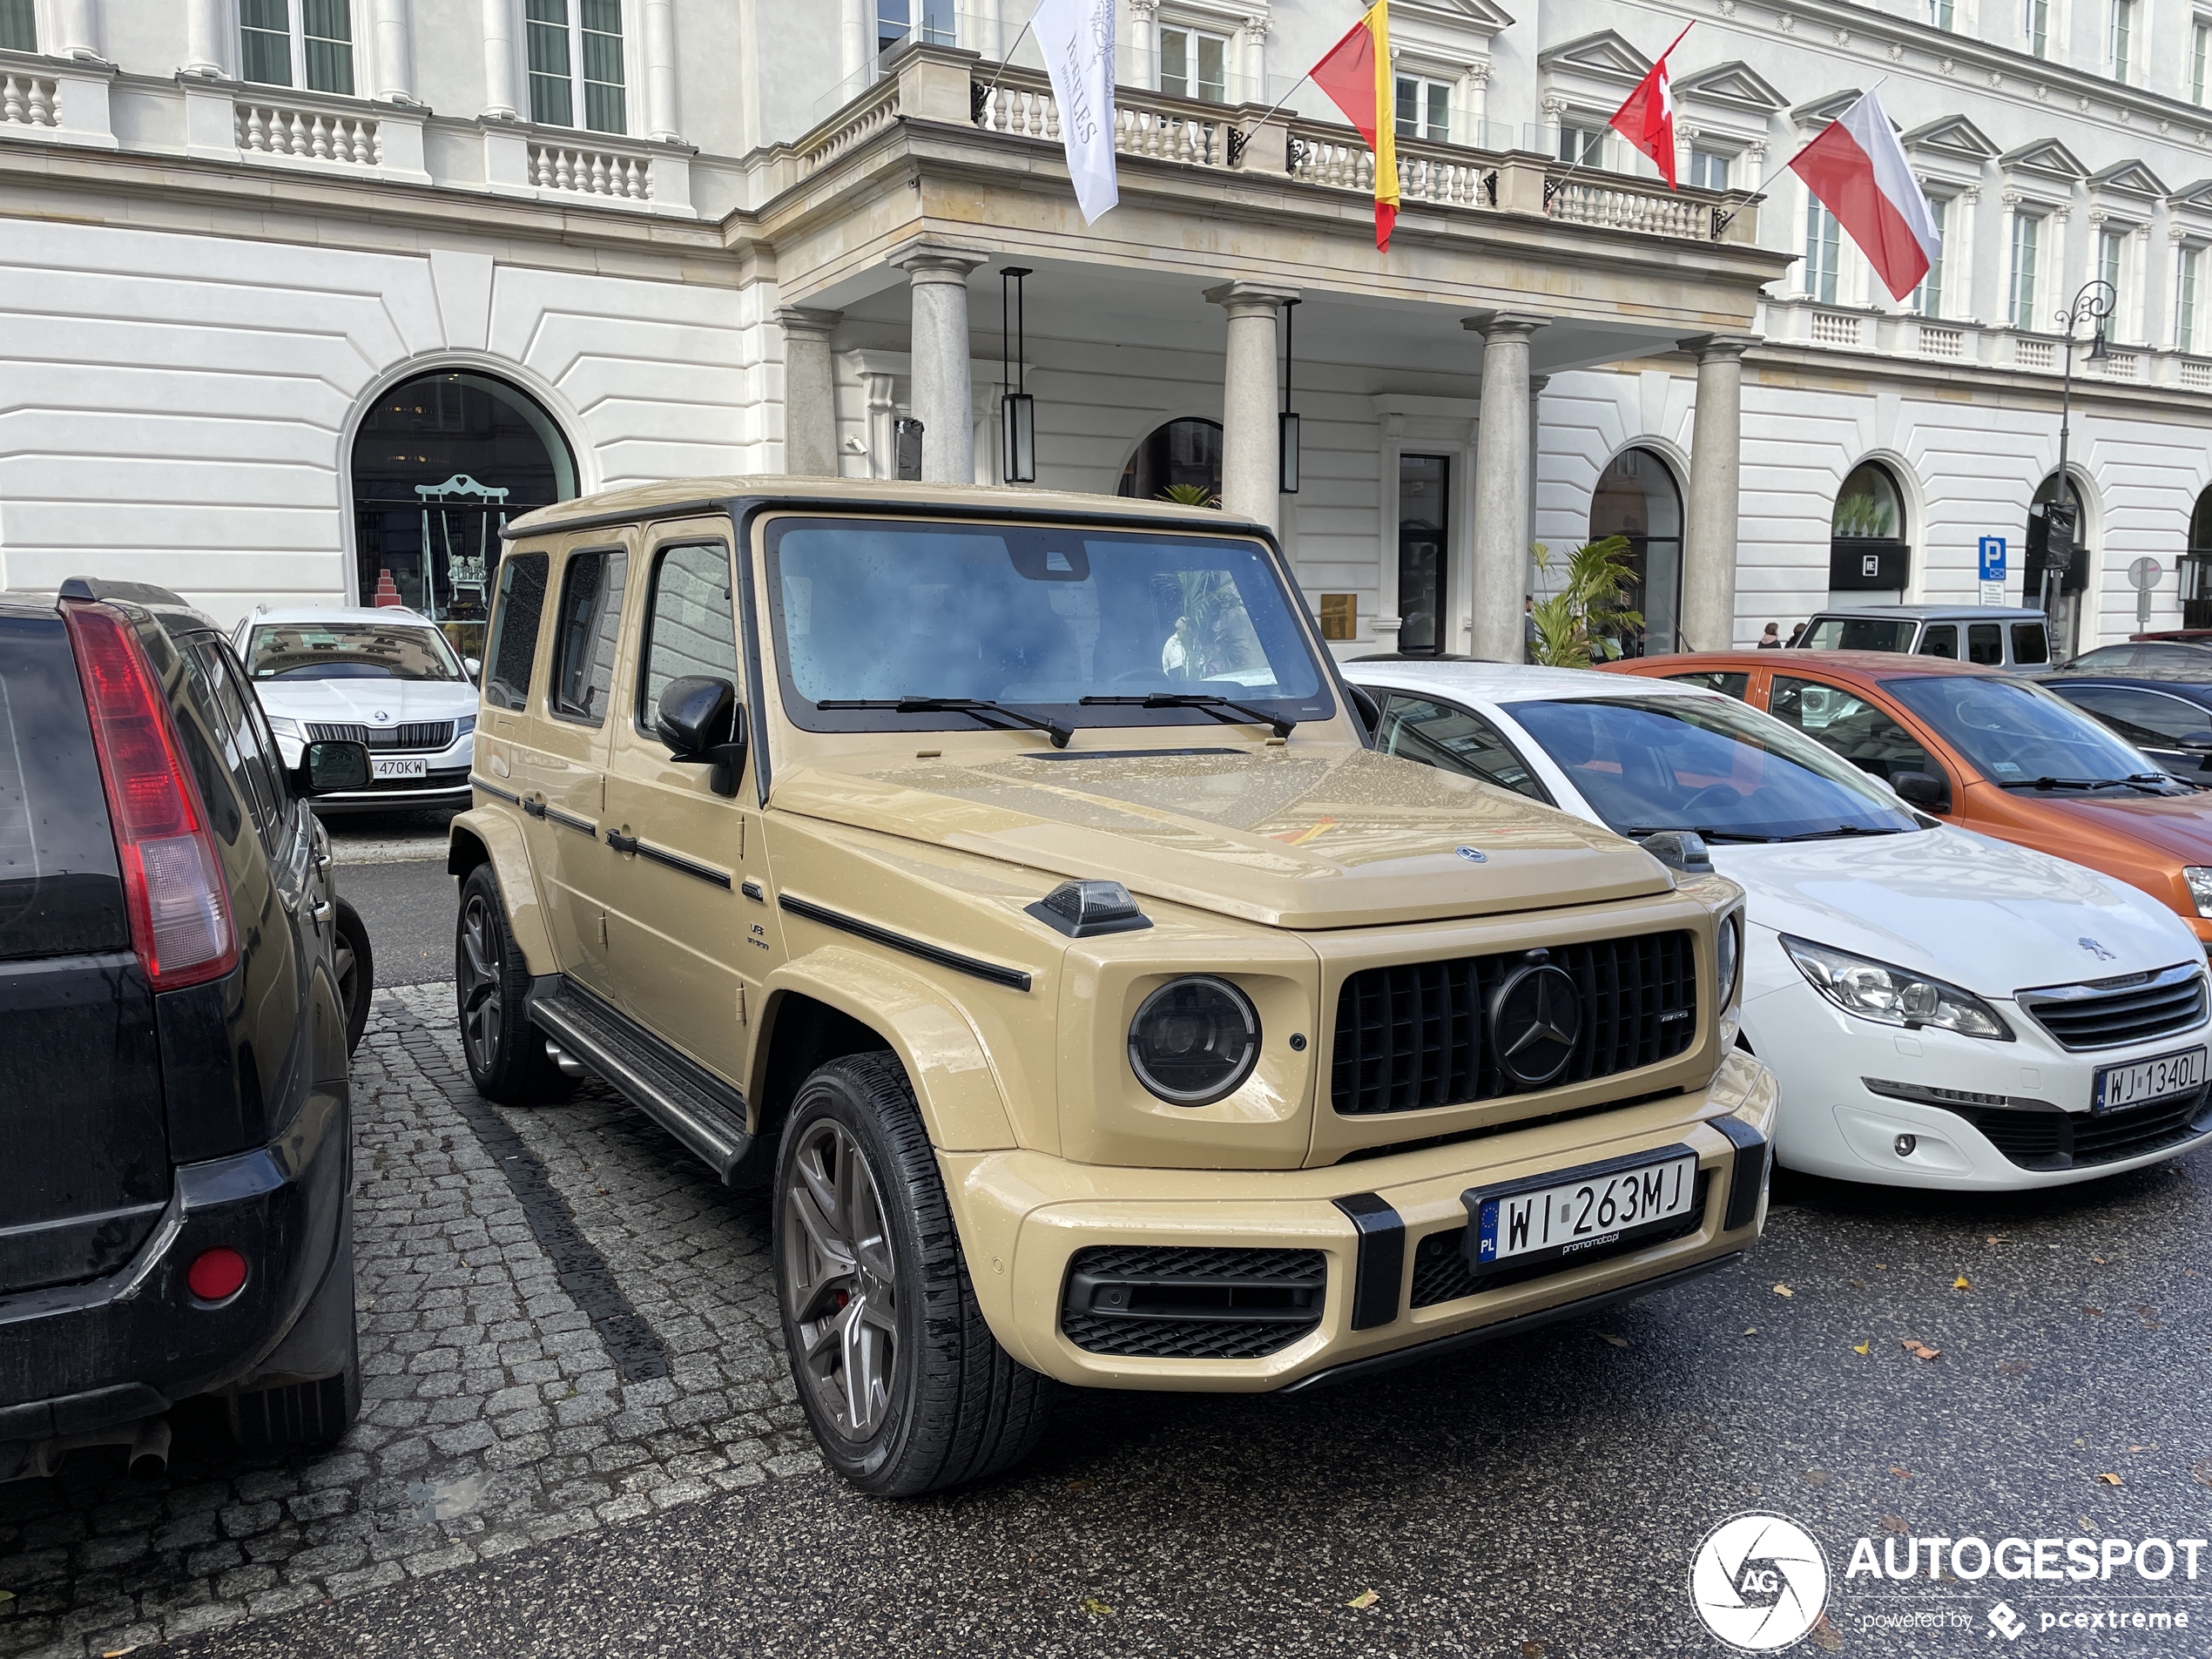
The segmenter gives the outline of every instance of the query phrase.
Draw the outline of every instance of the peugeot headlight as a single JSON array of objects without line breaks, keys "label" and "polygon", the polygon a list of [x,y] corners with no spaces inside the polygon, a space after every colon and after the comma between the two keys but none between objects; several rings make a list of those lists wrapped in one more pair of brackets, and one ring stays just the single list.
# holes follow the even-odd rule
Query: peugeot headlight
[{"label": "peugeot headlight", "polygon": [[1135,1075],[1152,1094],[1173,1105],[1193,1107],[1206,1105],[1231,1093],[1248,1077],[1258,1056],[1261,1027],[1251,1001],[1232,984],[1212,976],[1192,976],[1175,980],[1151,993],[1139,1008],[1129,1032],[1129,1057]]},{"label": "peugeot headlight", "polygon": [[1743,951],[1743,912],[1740,908],[1723,917],[1716,931],[1716,1009],[1723,1012],[1732,1005],[1739,983]]},{"label": "peugeot headlight", "polygon": [[1993,1008],[1973,995],[1957,987],[1895,967],[1784,934],[1780,942],[1811,985],[1831,1001],[1850,1014],[1875,1022],[1913,1029],[1932,1027],[1984,1039],[2012,1041],[2013,1034]]},{"label": "peugeot headlight", "polygon": [[[273,733],[280,737],[298,740],[304,740],[304,734],[298,721],[286,717],[267,715],[267,722]],[[2212,872],[2206,872],[2207,876],[2212,876]]]},{"label": "peugeot headlight", "polygon": [[2182,872],[2199,917],[2212,918],[2212,867],[2188,867]]}]

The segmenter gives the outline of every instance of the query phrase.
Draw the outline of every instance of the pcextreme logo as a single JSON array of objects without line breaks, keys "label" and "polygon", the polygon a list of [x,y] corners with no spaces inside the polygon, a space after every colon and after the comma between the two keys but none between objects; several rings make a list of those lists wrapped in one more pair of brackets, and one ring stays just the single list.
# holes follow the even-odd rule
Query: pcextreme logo
[{"label": "pcextreme logo", "polygon": [[1811,1535],[1796,1523],[1778,1515],[1753,1512],[1731,1517],[1709,1533],[1691,1559],[1690,1597],[1707,1629],[1728,1646],[1747,1653],[1777,1653],[1799,1642],[1820,1621],[1827,1602],[1830,1573],[1824,1553]]}]

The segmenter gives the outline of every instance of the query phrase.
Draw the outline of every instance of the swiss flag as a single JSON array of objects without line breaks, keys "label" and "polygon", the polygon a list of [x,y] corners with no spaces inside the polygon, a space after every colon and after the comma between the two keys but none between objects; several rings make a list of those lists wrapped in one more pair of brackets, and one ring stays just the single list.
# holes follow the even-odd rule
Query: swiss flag
[{"label": "swiss flag", "polygon": [[1609,125],[1622,134],[1632,146],[1655,161],[1670,190],[1676,188],[1676,157],[1674,123],[1675,114],[1667,64],[1669,54],[1694,24],[1687,27],[1658,58],[1614,115]]}]

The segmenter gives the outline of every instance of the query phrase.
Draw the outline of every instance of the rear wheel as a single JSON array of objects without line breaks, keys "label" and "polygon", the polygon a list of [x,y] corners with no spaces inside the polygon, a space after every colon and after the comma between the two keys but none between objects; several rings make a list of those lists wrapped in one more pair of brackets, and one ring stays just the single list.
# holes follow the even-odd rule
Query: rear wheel
[{"label": "rear wheel", "polygon": [[851,1482],[878,1495],[907,1496],[984,1478],[1016,1464],[1033,1449],[1049,1420],[1052,1383],[1014,1361],[992,1337],[974,1297],[933,1151],[902,1068],[889,1054],[870,1054],[838,1060],[818,1069],[800,1089],[782,1136],[776,1176],[776,1272],[783,1327],[801,1403],[828,1461]]},{"label": "rear wheel", "polygon": [[573,1086],[548,1055],[545,1041],[529,1019],[526,1003],[530,975],[510,928],[496,879],[489,864],[480,864],[463,880],[456,925],[455,976],[459,1020],[465,1056],[474,1085],[484,1097],[508,1106],[545,1103],[567,1099]]},{"label": "rear wheel", "polygon": [[368,1023],[374,988],[374,959],[367,928],[353,906],[340,897],[335,901],[335,933],[334,955],[341,1002],[345,1014],[349,1055],[356,1051]]}]

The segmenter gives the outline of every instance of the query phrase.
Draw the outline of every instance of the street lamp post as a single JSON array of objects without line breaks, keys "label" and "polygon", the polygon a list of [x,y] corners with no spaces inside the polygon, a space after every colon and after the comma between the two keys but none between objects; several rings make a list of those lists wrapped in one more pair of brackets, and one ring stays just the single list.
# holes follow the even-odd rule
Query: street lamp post
[{"label": "street lamp post", "polygon": [[[2054,504],[2064,509],[2074,494],[2068,468],[2071,377],[2077,329],[2084,320],[2093,323],[2093,334],[2088,358],[2092,361],[2103,361],[2109,354],[2104,325],[2116,304],[2116,293],[2111,282],[2094,279],[2077,291],[2068,308],[2054,314],[2063,334],[2062,395],[2057,488]],[[2047,537],[2040,597],[2046,619],[2052,616],[2053,587],[2063,574],[2064,563],[2054,566],[2049,558]],[[2080,528],[2079,504],[2075,500],[2071,516],[2074,529]],[[2070,556],[2073,537],[2071,530],[2065,544]]]}]

